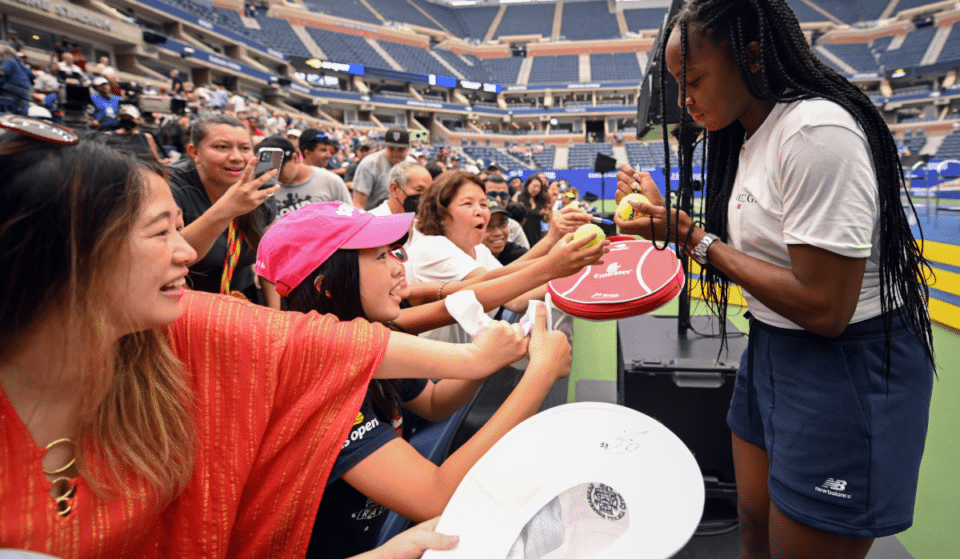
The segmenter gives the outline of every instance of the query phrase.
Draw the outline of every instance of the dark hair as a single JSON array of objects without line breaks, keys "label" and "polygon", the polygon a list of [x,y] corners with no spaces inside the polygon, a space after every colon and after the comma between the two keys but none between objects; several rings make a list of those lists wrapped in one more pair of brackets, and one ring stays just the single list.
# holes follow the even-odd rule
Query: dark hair
[{"label": "dark hair", "polygon": [[[222,114],[215,114],[200,119],[193,123],[190,129],[190,143],[198,147],[207,136],[212,126],[223,125],[240,128],[250,132],[240,119],[233,116]],[[245,243],[251,249],[256,251],[263,233],[257,225],[257,216],[267,211],[264,203],[255,209],[237,218],[240,233]]]},{"label": "dark hair", "polygon": [[426,235],[444,235],[442,222],[449,214],[447,208],[460,188],[467,183],[473,183],[486,192],[485,185],[479,176],[462,170],[455,170],[442,173],[422,195],[415,223],[416,228]]},{"label": "dark hair", "polygon": [[[525,208],[529,207],[531,199],[535,205],[535,209],[540,210],[546,207],[548,203],[547,194],[547,183],[537,173],[533,174],[525,180],[518,196],[518,202],[522,203]],[[541,187],[539,192],[532,200],[528,192],[528,186],[534,179],[541,183]]]},{"label": "dark hair", "polygon": [[439,164],[434,161],[426,163],[425,167],[430,174],[433,179],[436,179],[439,175],[443,173],[443,168]]},{"label": "dark hair", "polygon": [[[685,4],[667,28],[658,56],[663,65],[670,32],[678,27],[681,34],[681,56],[680,99],[686,98],[686,63],[689,29],[694,28],[729,51],[750,94],[757,99],[785,103],[814,98],[822,98],[835,102],[851,114],[863,131],[869,144],[879,192],[879,266],[881,308],[886,335],[884,362],[889,367],[890,340],[894,311],[902,317],[909,328],[920,340],[928,357],[933,361],[932,328],[926,305],[929,290],[923,276],[931,271],[911,231],[900,195],[910,196],[905,187],[897,148],[883,117],[863,92],[825,64],[811,51],[795,15],[784,0],[692,0]],[[739,156],[746,132],[737,120],[723,129],[708,133],[706,148],[706,189],[704,223],[706,231],[728,239],[728,203],[738,168]],[[702,293],[721,317],[726,314],[729,278],[709,265],[703,272]],[[758,82],[751,77],[747,47],[753,41],[758,42],[762,79]],[[661,90],[665,91],[666,72],[661,72]],[[666,167],[669,168],[669,145],[665,145]],[[666,116],[666,96],[662,96],[661,109]],[[664,123],[664,142],[669,141]]]},{"label": "dark hair", "polygon": [[[332,314],[342,321],[349,321],[359,318],[368,320],[361,302],[360,287],[359,250],[340,249],[336,251],[294,288],[286,298],[288,310],[306,313],[313,311],[323,314]],[[399,381],[391,380],[373,380],[368,389],[366,397],[382,421],[391,422],[395,411],[400,403],[398,392]],[[320,277],[319,289],[315,284]]]},{"label": "dark hair", "polygon": [[507,202],[506,208],[507,214],[516,221],[521,224],[525,221],[526,215],[526,209],[523,205],[516,202]]}]

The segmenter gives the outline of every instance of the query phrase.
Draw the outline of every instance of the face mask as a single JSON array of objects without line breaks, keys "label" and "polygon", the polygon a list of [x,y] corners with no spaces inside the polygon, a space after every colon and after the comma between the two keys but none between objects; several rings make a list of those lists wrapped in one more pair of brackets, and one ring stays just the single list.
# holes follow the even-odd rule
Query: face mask
[{"label": "face mask", "polygon": [[403,203],[404,212],[412,213],[416,212],[419,205],[420,200],[421,196],[420,194],[413,195],[407,196]]},{"label": "face mask", "polygon": [[136,123],[131,120],[121,119],[119,122],[119,127],[124,130],[131,130],[136,127]]}]

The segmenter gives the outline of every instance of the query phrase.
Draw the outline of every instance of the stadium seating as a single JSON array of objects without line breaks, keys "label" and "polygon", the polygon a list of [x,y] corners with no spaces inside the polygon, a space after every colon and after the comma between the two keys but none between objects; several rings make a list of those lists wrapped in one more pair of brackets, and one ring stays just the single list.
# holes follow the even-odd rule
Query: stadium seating
[{"label": "stadium seating", "polygon": [[919,64],[930,44],[936,32],[936,27],[932,26],[916,29],[908,33],[900,48],[892,50],[887,50],[880,53],[880,62],[888,70],[913,66]]},{"label": "stadium seating", "polygon": [[450,70],[443,65],[424,48],[386,41],[381,39],[379,43],[384,50],[407,71],[430,74],[447,75],[451,74]]},{"label": "stadium seating", "polygon": [[411,0],[412,3],[429,14],[432,18],[436,20],[448,31],[457,37],[464,38],[471,36],[463,20],[456,9],[452,7],[423,0]]},{"label": "stadium seating", "polygon": [[938,58],[939,63],[951,60],[956,60],[960,59],[960,25],[954,23],[951,31]]},{"label": "stadium seating", "polygon": [[488,165],[492,162],[498,165],[502,171],[507,172],[516,169],[525,168],[525,166],[518,160],[493,147],[485,146],[470,145],[462,148],[464,152],[473,159],[483,159],[484,165]]},{"label": "stadium seating", "polygon": [[272,18],[258,12],[256,18],[260,26],[262,31],[258,36],[267,46],[272,47],[288,55],[309,58],[313,56],[293,30],[290,24],[287,20],[283,19]]},{"label": "stadium seating", "polygon": [[814,0],[816,4],[845,23],[851,24],[870,21],[877,20],[889,2],[882,0]]},{"label": "stadium seating", "polygon": [[442,49],[434,49],[434,52],[442,58],[462,75],[466,78],[486,82],[491,81],[488,72],[479,59],[472,55],[465,53],[460,56],[450,51]]},{"label": "stadium seating", "polygon": [[492,82],[504,84],[516,84],[520,68],[524,59],[520,57],[508,57],[506,58],[498,58],[486,59],[482,62],[486,68]]},{"label": "stadium seating", "polygon": [[[841,44],[826,44],[821,46],[840,58],[854,69],[858,73],[874,73],[879,71],[879,66],[874,54],[867,43],[845,43]],[[830,63],[830,59],[823,59],[827,62]]]},{"label": "stadium seating", "polygon": [[474,39],[480,40],[484,39],[490,27],[500,8],[499,6],[482,6],[459,9],[458,12],[461,16],[469,33],[468,36]]},{"label": "stadium seating", "polygon": [[338,0],[333,2],[322,0],[303,0],[305,5],[312,11],[331,15],[370,24],[379,25],[382,23],[360,0]]},{"label": "stadium seating", "polygon": [[567,2],[563,4],[563,9],[561,27],[561,35],[567,40],[595,40],[617,38],[621,35],[615,14],[610,12],[608,1],[589,1],[587,2]]},{"label": "stadium seating", "polygon": [[307,31],[316,43],[333,62],[356,63],[382,68],[390,68],[388,62],[375,50],[362,37],[315,28],[307,27]]},{"label": "stadium seating", "polygon": [[439,29],[438,25],[425,16],[418,10],[414,8],[405,0],[368,0],[369,4],[381,15],[388,21],[402,22],[431,29]]},{"label": "stadium seating", "polygon": [[553,84],[576,83],[579,81],[579,55],[562,55],[560,56],[537,56],[533,60],[528,82],[532,84],[539,83],[549,83]]},{"label": "stadium seating", "polygon": [[623,10],[623,15],[627,25],[628,30],[636,33],[642,30],[658,29],[662,26],[667,10],[666,8],[642,8],[638,9],[627,9]]},{"label": "stadium seating", "polygon": [[905,10],[916,8],[923,6],[932,4],[937,3],[937,0],[899,0],[893,13],[897,14]]},{"label": "stadium seating", "polygon": [[551,145],[544,148],[541,152],[532,154],[532,162],[535,169],[548,169],[553,168],[553,166],[556,154],[556,146]]},{"label": "stadium seating", "polygon": [[538,4],[517,4],[507,5],[504,15],[493,37],[539,34],[544,37],[552,37],[552,31],[555,7],[555,3],[542,3]]},{"label": "stadium seating", "polygon": [[931,159],[937,161],[956,159],[960,160],[960,133],[953,133],[945,138],[935,154]]},{"label": "stadium seating", "polygon": [[831,21],[829,17],[811,7],[802,0],[787,0],[788,4],[795,14],[800,23],[813,22],[824,22]]},{"label": "stadium seating", "polygon": [[613,157],[612,143],[606,142],[598,142],[596,143],[587,143],[573,144],[570,148],[568,159],[568,167],[571,169],[581,169],[586,168],[593,169],[595,165],[597,152]]}]

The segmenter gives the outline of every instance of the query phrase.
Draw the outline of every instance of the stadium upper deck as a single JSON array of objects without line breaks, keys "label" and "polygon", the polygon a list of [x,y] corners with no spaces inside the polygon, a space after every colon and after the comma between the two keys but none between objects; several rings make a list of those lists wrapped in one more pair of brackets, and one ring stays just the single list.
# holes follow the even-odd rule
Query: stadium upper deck
[{"label": "stadium upper deck", "polygon": [[[535,134],[552,143],[582,137],[606,138],[620,132],[628,138],[635,125],[636,94],[653,40],[668,8],[666,0],[600,1],[595,0],[500,4],[492,1],[464,7],[426,0],[304,0],[302,4],[274,1],[253,5],[234,0],[112,0],[109,6],[93,0],[11,0],[2,7],[7,26],[19,29],[33,57],[42,57],[63,34],[86,47],[88,60],[106,54],[127,77],[165,86],[169,69],[182,69],[196,83],[220,82],[278,104],[285,104],[340,124],[401,125],[425,129],[450,140],[477,134]],[[960,11],[952,1],[892,0],[789,0],[821,57],[831,66],[860,84],[883,109],[895,131],[921,129],[934,134],[951,131],[956,121],[949,117],[958,112],[957,69],[960,65]]]}]

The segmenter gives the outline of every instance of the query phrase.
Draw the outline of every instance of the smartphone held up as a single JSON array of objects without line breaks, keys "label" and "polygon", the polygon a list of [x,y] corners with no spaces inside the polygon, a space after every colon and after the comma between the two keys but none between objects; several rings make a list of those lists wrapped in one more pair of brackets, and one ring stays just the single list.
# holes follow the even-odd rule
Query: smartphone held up
[{"label": "smartphone held up", "polygon": [[[258,178],[268,171],[275,169],[279,171],[284,162],[284,152],[281,148],[264,147],[257,150],[257,164],[254,173],[254,178]],[[277,182],[279,172],[264,182],[260,189],[274,186]]]}]

